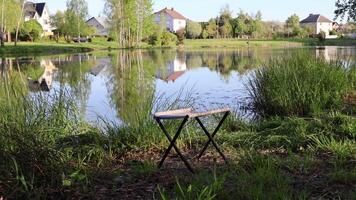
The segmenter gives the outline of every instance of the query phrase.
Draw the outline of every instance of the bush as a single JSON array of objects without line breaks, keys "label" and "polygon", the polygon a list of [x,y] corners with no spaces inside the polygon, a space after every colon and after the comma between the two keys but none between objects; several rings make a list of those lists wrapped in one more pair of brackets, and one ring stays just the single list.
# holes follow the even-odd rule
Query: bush
[{"label": "bush", "polygon": [[331,35],[338,35],[338,32],[336,30],[332,30],[328,33]]},{"label": "bush", "polygon": [[315,58],[306,54],[300,54],[270,61],[267,66],[256,71],[247,84],[249,95],[251,101],[247,107],[261,117],[278,116],[311,116],[316,113],[327,110],[341,110],[343,107],[343,98],[346,93],[353,89],[348,76],[350,72],[342,62],[328,62],[324,60]]},{"label": "bush", "polygon": [[169,32],[165,31],[164,33],[163,31],[162,38],[162,46],[166,46],[175,45],[177,42],[177,36]]},{"label": "bush", "polygon": [[317,36],[317,37],[319,41],[320,42],[324,42],[326,39],[326,33],[323,31],[321,31]]},{"label": "bush", "polygon": [[183,45],[184,43],[185,36],[185,32],[184,29],[182,29],[178,31],[177,30],[176,34],[178,42],[176,43],[179,45]]},{"label": "bush", "polygon": [[22,38],[26,40],[31,40],[32,42],[40,38],[41,35],[43,31],[42,26],[35,20],[29,20],[24,23],[23,27],[20,31],[20,38]]}]

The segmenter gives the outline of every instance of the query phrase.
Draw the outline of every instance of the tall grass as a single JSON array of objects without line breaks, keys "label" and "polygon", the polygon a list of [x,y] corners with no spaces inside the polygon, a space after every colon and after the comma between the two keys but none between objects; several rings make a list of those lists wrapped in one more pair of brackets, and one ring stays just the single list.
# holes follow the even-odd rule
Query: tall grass
[{"label": "tall grass", "polygon": [[256,71],[249,81],[247,85],[248,90],[251,101],[249,108],[261,117],[280,116],[309,116],[329,110],[341,110],[344,106],[343,101],[343,97],[354,88],[354,85],[349,83],[356,77],[353,71],[341,61],[337,61],[329,62],[325,60],[316,58],[315,57],[303,53],[272,60],[263,68]]},{"label": "tall grass", "polygon": [[[104,127],[98,127],[85,121],[80,114],[76,99],[68,91],[62,90],[56,91],[50,96],[44,93],[29,94],[26,83],[19,78],[6,75],[0,82],[0,158],[0,188],[5,191],[6,197],[11,198],[44,198],[50,193],[54,194],[61,191],[63,187],[77,185],[84,187],[91,184],[90,170],[108,163],[119,156],[126,150],[132,148],[144,148],[156,145],[165,144],[166,140],[150,113],[154,111],[184,106],[190,101],[191,97],[184,97],[178,93],[177,100],[158,98],[153,95],[146,99],[146,104],[133,108],[130,114],[130,123],[123,125],[112,123],[102,118]],[[173,130],[177,123],[167,124]],[[50,192],[45,188],[51,188]]]}]

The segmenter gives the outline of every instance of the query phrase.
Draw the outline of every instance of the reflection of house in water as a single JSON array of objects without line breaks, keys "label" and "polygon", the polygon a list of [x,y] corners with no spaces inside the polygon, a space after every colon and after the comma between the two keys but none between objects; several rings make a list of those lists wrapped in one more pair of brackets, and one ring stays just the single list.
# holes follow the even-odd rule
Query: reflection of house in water
[{"label": "reflection of house in water", "polygon": [[183,75],[187,69],[187,65],[186,64],[185,59],[181,58],[176,58],[172,61],[169,61],[167,64],[167,71],[159,71],[157,74],[157,78],[158,78],[167,82],[173,81],[171,82],[173,82]]},{"label": "reflection of house in water", "polygon": [[333,60],[335,60],[337,57],[338,53],[337,52],[337,48],[339,47],[330,46],[326,46],[324,47],[318,47],[316,50],[316,57],[319,58],[323,58],[328,61]]},{"label": "reflection of house in water", "polygon": [[40,62],[40,66],[44,68],[44,72],[38,80],[29,80],[29,86],[31,91],[50,91],[50,90],[52,87],[54,73],[57,69],[55,65],[49,60],[43,60]]},{"label": "reflection of house in water", "polygon": [[97,61],[97,65],[96,65],[90,69],[90,74],[94,76],[98,76],[110,63],[110,59],[108,58],[103,58],[97,59],[96,57],[92,58]]}]

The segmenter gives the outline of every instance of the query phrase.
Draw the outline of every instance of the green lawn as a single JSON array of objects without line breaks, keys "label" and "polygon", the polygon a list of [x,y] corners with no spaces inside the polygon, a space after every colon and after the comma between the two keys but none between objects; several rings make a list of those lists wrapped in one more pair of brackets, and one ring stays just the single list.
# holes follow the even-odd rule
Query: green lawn
[{"label": "green lawn", "polygon": [[[333,39],[327,40],[321,43],[316,39],[308,38],[306,39],[288,39],[266,40],[253,40],[231,39],[189,39],[185,40],[184,48],[188,49],[203,48],[233,48],[262,47],[296,47],[304,45],[311,46],[323,45],[332,46],[356,46],[356,39]],[[67,43],[63,41],[57,43],[53,41],[25,42],[20,42],[16,47],[11,43],[6,43],[5,47],[0,47],[0,55],[14,56],[19,55],[46,55],[64,53],[73,53],[86,52],[96,50],[118,49],[117,42],[110,42],[106,41],[106,38],[94,38],[92,42],[84,43]],[[160,48],[150,46],[146,43],[142,43],[141,48]]]},{"label": "green lawn", "polygon": [[93,39],[93,41],[89,43],[69,43],[62,41],[58,42],[50,41],[28,42],[19,42],[17,46],[12,43],[6,43],[5,46],[0,48],[0,55],[39,55],[45,55],[63,53],[73,53],[86,52],[96,50],[105,50],[109,48],[113,48],[118,45],[114,42],[108,42],[103,38],[96,38],[98,39]]},{"label": "green lawn", "polygon": [[301,46],[300,42],[288,41],[284,41],[264,40],[253,40],[247,41],[249,40],[231,39],[197,39],[191,40],[193,39],[187,39],[185,42],[185,48],[226,48],[247,47],[290,47]]},{"label": "green lawn", "polygon": [[328,39],[322,42],[315,38],[306,38],[302,39],[296,38],[292,38],[288,39],[264,40],[256,40],[234,39],[197,39],[191,40],[193,39],[186,39],[184,47],[187,48],[226,48],[247,47],[293,47],[305,45],[310,46],[356,46],[356,39]]}]

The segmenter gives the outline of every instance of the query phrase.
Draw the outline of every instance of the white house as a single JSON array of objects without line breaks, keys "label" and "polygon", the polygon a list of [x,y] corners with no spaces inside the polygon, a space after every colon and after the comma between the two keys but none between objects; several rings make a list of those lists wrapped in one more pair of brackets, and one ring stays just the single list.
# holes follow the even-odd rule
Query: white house
[{"label": "white house", "polygon": [[47,91],[47,92],[51,90],[53,83],[54,74],[57,70],[56,66],[53,64],[51,60],[46,60],[41,60],[40,65],[43,69],[44,67],[44,72],[38,80],[29,80],[29,86],[31,91]]},{"label": "white house", "polygon": [[108,36],[109,33],[108,28],[107,22],[104,18],[98,17],[92,17],[85,23],[88,25],[92,27],[96,31],[95,35],[100,36]]},{"label": "white house", "polygon": [[310,27],[314,30],[314,34],[318,34],[322,31],[325,32],[327,37],[329,36],[329,32],[333,30],[333,21],[332,21],[325,17],[319,14],[310,14],[307,18],[303,19],[300,23],[301,27]]},{"label": "white house", "polygon": [[183,75],[187,69],[185,58],[181,58],[177,57],[175,59],[168,62],[167,65],[166,70],[157,72],[156,77],[167,82],[173,82],[175,81]]},{"label": "white house", "polygon": [[155,13],[155,22],[160,25],[162,18],[166,21],[166,27],[168,31],[172,32],[176,32],[180,30],[185,29],[187,21],[186,23],[186,19],[187,20],[183,15],[176,11],[172,8],[168,9],[169,8],[165,8]]},{"label": "white house", "polygon": [[38,21],[41,25],[44,32],[43,32],[42,36],[49,36],[53,35],[53,27],[51,26],[49,9],[48,8],[47,3],[40,3],[26,2],[25,7],[25,21],[28,21],[33,19]]}]

